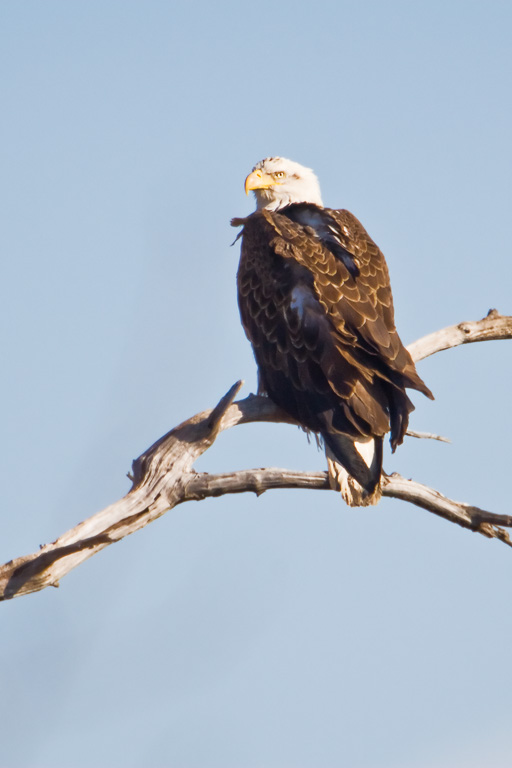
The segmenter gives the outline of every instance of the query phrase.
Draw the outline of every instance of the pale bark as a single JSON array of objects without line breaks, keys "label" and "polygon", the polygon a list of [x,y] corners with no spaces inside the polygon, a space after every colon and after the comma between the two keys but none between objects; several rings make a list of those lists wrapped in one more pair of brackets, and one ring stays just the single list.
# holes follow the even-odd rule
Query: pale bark
[{"label": "pale bark", "polygon": [[[275,468],[253,469],[224,474],[195,473],[193,464],[213,443],[220,432],[240,424],[261,421],[295,423],[267,398],[251,395],[243,400],[233,402],[242,382],[237,382],[213,409],[194,416],[170,431],[133,462],[131,479],[133,486],[126,496],[81,523],[35,553],[17,558],[0,567],[0,599],[8,599],[40,590],[48,586],[58,586],[59,580],[68,572],[100,550],[143,527],[180,503],[233,493],[252,491],[258,494],[273,488],[329,490],[326,472],[305,473]],[[512,546],[506,527],[512,527],[512,516],[495,514],[464,503],[451,500],[431,488],[395,474],[382,479],[383,495],[404,500],[469,529]],[[470,342],[512,338],[512,317],[502,317],[493,309],[486,318],[476,322],[465,322],[426,336],[410,345],[409,350],[416,361],[436,352]]]},{"label": "pale bark", "polygon": [[417,362],[437,352],[442,351],[464,344],[485,341],[511,339],[511,316],[501,316],[496,309],[490,309],[486,317],[478,321],[467,321],[440,330],[419,339],[407,347],[414,361]]}]

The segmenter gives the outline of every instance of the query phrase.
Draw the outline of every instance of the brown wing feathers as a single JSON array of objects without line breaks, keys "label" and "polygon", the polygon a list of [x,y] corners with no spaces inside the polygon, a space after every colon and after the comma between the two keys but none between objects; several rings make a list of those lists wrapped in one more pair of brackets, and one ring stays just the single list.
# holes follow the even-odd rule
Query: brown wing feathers
[{"label": "brown wing feathers", "polygon": [[323,209],[307,204],[290,205],[278,213],[261,210],[235,224],[244,224],[241,258],[238,276],[239,305],[244,329],[252,344],[259,368],[262,387],[272,399],[307,428],[321,433],[336,455],[335,432],[352,438],[381,437],[391,428],[392,449],[402,442],[413,407],[404,389],[410,386],[433,397],[417,374],[412,360],[400,341],[394,325],[393,306],[385,258],[357,220],[349,212]]}]

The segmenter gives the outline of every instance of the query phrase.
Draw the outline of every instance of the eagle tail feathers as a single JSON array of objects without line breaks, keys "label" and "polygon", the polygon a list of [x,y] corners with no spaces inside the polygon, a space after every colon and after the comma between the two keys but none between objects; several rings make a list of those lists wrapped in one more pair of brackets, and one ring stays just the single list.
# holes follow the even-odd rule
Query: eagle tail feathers
[{"label": "eagle tail feathers", "polygon": [[340,491],[345,502],[350,506],[367,506],[377,504],[381,497],[380,479],[382,468],[383,437],[372,437],[355,440],[343,434],[323,433],[326,455],[328,463],[329,481],[331,488]]}]

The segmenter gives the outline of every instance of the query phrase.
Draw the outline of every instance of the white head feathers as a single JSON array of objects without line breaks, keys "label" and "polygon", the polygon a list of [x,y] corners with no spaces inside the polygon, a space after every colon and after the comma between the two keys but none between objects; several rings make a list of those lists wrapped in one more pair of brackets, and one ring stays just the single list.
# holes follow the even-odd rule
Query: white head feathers
[{"label": "white head feathers", "polygon": [[323,206],[318,179],[312,170],[286,158],[268,157],[256,164],[253,170],[246,179],[245,186],[246,192],[254,191],[256,199],[257,209],[265,208],[274,211],[293,203],[307,202]]}]

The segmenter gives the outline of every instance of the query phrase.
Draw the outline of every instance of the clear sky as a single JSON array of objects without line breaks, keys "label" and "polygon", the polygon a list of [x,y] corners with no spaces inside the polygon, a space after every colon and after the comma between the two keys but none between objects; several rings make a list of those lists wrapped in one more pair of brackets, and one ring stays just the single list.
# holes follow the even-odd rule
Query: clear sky
[{"label": "clear sky", "polygon": [[[512,5],[498,0],[434,0],[428,2],[179,2],[114,0],[5,0],[0,5],[0,179],[2,378],[2,500],[0,562],[31,552],[126,493],[131,460],[175,424],[216,402],[237,378],[246,379],[245,395],[256,387],[255,363],[238,319],[235,282],[238,254],[229,220],[253,209],[242,182],[256,161],[278,153],[316,169],[327,206],[347,208],[357,215],[388,256],[400,333],[405,343],[451,323],[480,318],[492,307],[512,315],[510,234]],[[0,605],[0,768],[507,768],[512,765],[511,550],[398,501],[386,500],[371,510],[348,510],[336,494],[285,491],[187,504],[77,568],[55,589]],[[446,434],[452,445],[410,440],[384,465],[452,496],[497,512],[509,512],[512,342],[494,342],[452,350],[419,364],[420,373],[437,396],[434,404],[417,395],[412,428]],[[305,469],[324,469],[325,460],[295,427],[250,424],[222,436],[197,467],[211,472],[266,465]]]}]

